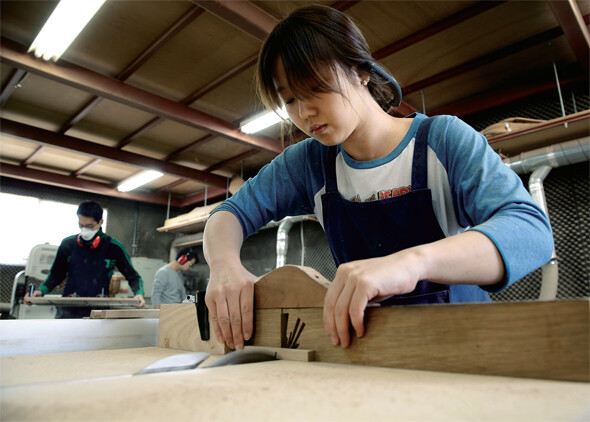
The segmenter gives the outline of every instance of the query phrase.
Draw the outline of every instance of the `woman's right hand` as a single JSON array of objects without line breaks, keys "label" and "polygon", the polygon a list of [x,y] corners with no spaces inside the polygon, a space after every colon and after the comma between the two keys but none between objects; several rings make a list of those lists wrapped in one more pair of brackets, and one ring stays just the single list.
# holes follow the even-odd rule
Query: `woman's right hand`
[{"label": "woman's right hand", "polygon": [[211,265],[210,278],[206,292],[205,301],[209,311],[209,315],[215,335],[219,342],[224,343],[232,349],[242,349],[245,341],[250,339],[253,331],[254,283],[259,279],[241,265]]}]

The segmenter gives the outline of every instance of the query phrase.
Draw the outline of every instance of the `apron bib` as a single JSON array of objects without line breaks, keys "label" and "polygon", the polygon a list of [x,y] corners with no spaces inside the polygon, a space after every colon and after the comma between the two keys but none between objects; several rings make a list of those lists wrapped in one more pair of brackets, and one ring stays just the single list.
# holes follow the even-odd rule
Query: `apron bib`
[{"label": "apron bib", "polygon": [[[373,202],[354,202],[346,200],[338,191],[335,165],[337,153],[337,146],[330,147],[326,167],[326,191],[322,198],[324,227],[333,257],[337,265],[351,261],[381,257],[415,246],[436,241],[445,237],[434,213],[431,192],[427,187],[427,141],[432,119],[427,117],[420,124],[415,139],[412,169],[412,180],[411,191],[402,195]],[[381,302],[381,306],[418,304],[450,303],[449,285],[419,281],[414,291],[407,294],[394,296]]]}]

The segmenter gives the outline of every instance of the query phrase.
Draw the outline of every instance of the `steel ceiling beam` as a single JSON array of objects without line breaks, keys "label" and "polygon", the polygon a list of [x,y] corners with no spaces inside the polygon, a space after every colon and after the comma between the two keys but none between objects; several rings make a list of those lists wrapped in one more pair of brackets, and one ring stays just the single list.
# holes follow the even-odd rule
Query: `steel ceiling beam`
[{"label": "steel ceiling beam", "polygon": [[[255,55],[248,58],[239,64],[191,94],[181,101],[179,102],[187,107],[197,100],[229,80],[256,63],[256,55]],[[117,148],[121,148],[127,145],[150,130],[166,120],[160,117],[156,117],[126,137],[118,143]],[[177,151],[185,151],[185,146]],[[175,154],[176,152],[170,153]]]},{"label": "steel ceiling beam", "polygon": [[584,19],[575,0],[550,0],[551,7],[571,47],[579,62],[583,67],[587,74],[590,70],[590,35]]},{"label": "steel ceiling beam", "polygon": [[[432,116],[437,115],[453,115],[459,117],[463,117],[506,104],[534,95],[551,90],[556,90],[556,82],[554,78],[550,77],[538,78],[533,77],[523,81],[516,83],[473,97],[445,106],[429,111],[428,114]],[[587,83],[588,78],[583,76],[568,76],[567,74],[572,72],[563,72],[560,81],[560,85],[562,88],[586,81]]]},{"label": "steel ceiling beam", "polygon": [[[194,6],[162,34],[138,56],[120,72],[116,79],[122,81],[126,80],[169,41],[173,38],[200,15],[205,11],[195,6]],[[59,133],[64,133],[76,124],[82,119],[97,105],[101,102],[102,98],[98,97],[94,97],[87,103],[65,123],[60,128]]]},{"label": "steel ceiling beam", "polygon": [[16,69],[2,90],[0,94],[0,108],[3,107],[6,102],[12,93],[18,86],[19,82],[25,78],[27,74],[24,70]]},{"label": "steel ceiling beam", "polygon": [[[0,170],[0,176],[23,180],[70,189],[108,196],[161,205],[168,205],[168,194],[162,194],[131,192],[120,192],[115,188],[110,185],[55,173],[2,163]],[[176,207],[182,207],[184,200],[176,197],[170,199],[170,205]]]},{"label": "steel ceiling beam", "polygon": [[192,2],[198,5],[212,14],[231,24],[262,42],[279,21],[276,18],[261,9],[250,1],[235,1],[213,0],[192,0]]},{"label": "steel ceiling beam", "polygon": [[441,20],[427,27],[413,33],[378,50],[373,53],[373,57],[377,60],[381,60],[401,50],[411,46],[427,38],[431,37],[464,21],[474,17],[502,4],[507,0],[484,2],[479,2]]},{"label": "steel ceiling beam", "polygon": [[255,148],[269,151],[277,155],[283,150],[279,141],[266,137],[257,137],[248,135],[241,132],[238,127],[224,120],[132,86],[125,83],[64,61],[58,63],[44,62],[27,53],[25,47],[3,37],[0,42],[0,60],[6,64],[94,94],[179,123],[200,129]]},{"label": "steel ceiling beam", "polygon": [[208,204],[210,200],[215,199],[226,196],[226,189],[215,187],[207,190],[207,192],[203,191],[196,194],[192,195],[186,197],[181,200],[181,207],[188,207],[203,202],[207,199]]},{"label": "steel ceiling beam", "polygon": [[407,94],[418,91],[424,88],[449,79],[458,75],[486,65],[539,44],[549,41],[563,34],[562,29],[558,27],[543,32],[505,47],[496,50],[467,62],[421,80],[405,86],[403,89],[404,94]]},{"label": "steel ceiling beam", "polygon": [[43,145],[49,145],[57,148],[76,151],[93,157],[139,167],[144,169],[148,168],[161,171],[167,174],[195,180],[214,186],[225,188],[228,180],[224,177],[168,162],[110,147],[42,129],[5,119],[0,119],[0,132],[7,135],[26,140],[32,140]]}]

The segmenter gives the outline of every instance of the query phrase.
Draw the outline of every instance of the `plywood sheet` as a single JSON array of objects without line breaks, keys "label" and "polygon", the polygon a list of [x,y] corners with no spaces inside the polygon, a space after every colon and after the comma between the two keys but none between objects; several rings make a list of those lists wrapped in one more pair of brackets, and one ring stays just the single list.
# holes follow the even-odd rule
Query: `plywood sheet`
[{"label": "plywood sheet", "polygon": [[34,355],[10,356],[0,358],[0,366],[2,374],[0,383],[3,388],[7,386],[75,380],[115,376],[130,375],[135,373],[152,363],[156,361],[185,351],[155,347],[134,348],[42,354]]},{"label": "plywood sheet", "polygon": [[25,385],[2,388],[0,398],[1,420],[54,421],[144,421],[149,420],[182,421],[260,421],[264,420],[291,421],[411,421],[499,421],[582,420],[588,416],[588,385],[578,383],[455,374],[309,362],[275,361],[169,373],[83,381]]}]

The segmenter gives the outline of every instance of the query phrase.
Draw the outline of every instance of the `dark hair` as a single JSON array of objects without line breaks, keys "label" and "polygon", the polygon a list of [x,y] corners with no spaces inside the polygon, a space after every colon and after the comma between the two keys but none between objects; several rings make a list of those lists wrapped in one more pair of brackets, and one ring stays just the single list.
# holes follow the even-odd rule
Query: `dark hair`
[{"label": "dark hair", "polygon": [[93,218],[96,222],[100,222],[102,218],[103,214],[103,209],[99,203],[95,201],[83,201],[79,206],[77,210],[77,215],[81,215],[87,217]]},{"label": "dark hair", "polygon": [[315,92],[341,92],[336,75],[340,71],[352,78],[359,71],[370,74],[369,90],[375,100],[387,112],[390,107],[389,102],[395,95],[387,81],[366,65],[373,61],[368,44],[356,24],[346,14],[327,6],[314,5],[298,9],[276,25],[265,41],[259,55],[256,77],[257,89],[262,103],[270,110],[277,110],[282,104],[273,80],[276,60],[280,59],[285,69],[288,83],[295,97],[302,99],[313,97]]},{"label": "dark hair", "polygon": [[193,259],[195,259],[195,263],[199,262],[198,256],[196,252],[190,248],[184,248],[180,250],[179,250],[176,256],[176,260],[178,260],[181,256],[186,255],[187,259],[187,262]]}]

